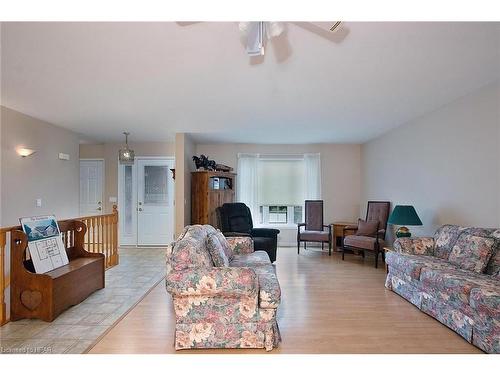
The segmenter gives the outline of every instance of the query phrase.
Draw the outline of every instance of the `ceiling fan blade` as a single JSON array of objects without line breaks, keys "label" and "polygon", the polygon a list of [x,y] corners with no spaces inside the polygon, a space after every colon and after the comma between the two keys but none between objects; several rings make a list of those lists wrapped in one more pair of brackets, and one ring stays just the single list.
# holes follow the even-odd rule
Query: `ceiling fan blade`
[{"label": "ceiling fan blade", "polygon": [[176,24],[183,27],[190,26],[196,24],[204,22],[202,21],[177,21]]},{"label": "ceiling fan blade", "polygon": [[309,22],[310,24],[315,26],[320,29],[329,32],[335,32],[339,30],[342,24],[342,21],[338,21],[334,22]]},{"label": "ceiling fan blade", "polygon": [[337,21],[335,22],[290,22],[295,25],[315,34],[318,35],[335,43],[339,43],[343,41],[349,32],[349,30],[342,21]]}]

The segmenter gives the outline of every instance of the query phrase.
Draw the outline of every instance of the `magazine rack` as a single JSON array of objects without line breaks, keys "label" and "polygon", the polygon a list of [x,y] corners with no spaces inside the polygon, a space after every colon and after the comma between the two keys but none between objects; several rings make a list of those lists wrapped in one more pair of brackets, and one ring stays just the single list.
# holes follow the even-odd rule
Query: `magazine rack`
[{"label": "magazine rack", "polygon": [[11,281],[10,304],[10,320],[13,321],[25,318],[38,318],[48,322],[52,321],[62,312],[69,307],[80,303],[96,290],[104,288],[105,284],[105,263],[103,254],[86,252],[83,247],[86,230],[86,225],[82,222],[74,220],[58,221],[61,233],[65,235],[65,248],[70,263],[43,274],[36,274],[31,260],[27,260],[26,253],[28,243],[26,234],[20,230],[12,230],[11,243]]}]

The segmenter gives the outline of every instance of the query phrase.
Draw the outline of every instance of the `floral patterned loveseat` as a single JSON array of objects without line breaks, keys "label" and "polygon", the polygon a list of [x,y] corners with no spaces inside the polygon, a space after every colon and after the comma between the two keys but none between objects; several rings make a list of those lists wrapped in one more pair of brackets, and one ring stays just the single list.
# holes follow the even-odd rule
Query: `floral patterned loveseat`
[{"label": "floral patterned loveseat", "polygon": [[386,263],[388,267],[386,286],[412,303],[420,309],[455,331],[469,342],[488,353],[500,353],[500,229],[492,229],[461,227],[453,225],[444,225],[436,231],[434,237],[408,238],[397,239],[394,244],[394,250],[386,253]]},{"label": "floral patterned loveseat", "polygon": [[172,296],[176,316],[175,345],[176,350],[192,348],[264,348],[269,351],[278,345],[280,338],[276,317],[277,308],[280,303],[281,293],[275,270],[266,252],[262,251],[254,251],[252,237],[239,237],[225,238],[219,231],[208,225],[188,225],[176,241],[168,246],[166,257],[167,268],[166,285],[167,290]]}]

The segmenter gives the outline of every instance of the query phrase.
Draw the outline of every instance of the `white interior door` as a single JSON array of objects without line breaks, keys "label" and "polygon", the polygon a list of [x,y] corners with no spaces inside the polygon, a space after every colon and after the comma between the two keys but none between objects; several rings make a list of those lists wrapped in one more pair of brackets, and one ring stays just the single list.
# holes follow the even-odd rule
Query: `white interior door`
[{"label": "white interior door", "polygon": [[103,200],[104,164],[103,160],[80,160],[80,216],[87,216],[98,215],[102,214],[103,206]]},{"label": "white interior door", "polygon": [[173,202],[174,188],[172,174],[169,169],[174,168],[174,162],[170,159],[139,159],[137,162],[137,195],[138,199],[137,206],[137,243],[139,246],[144,245],[165,245],[171,242],[173,238],[174,207]]}]

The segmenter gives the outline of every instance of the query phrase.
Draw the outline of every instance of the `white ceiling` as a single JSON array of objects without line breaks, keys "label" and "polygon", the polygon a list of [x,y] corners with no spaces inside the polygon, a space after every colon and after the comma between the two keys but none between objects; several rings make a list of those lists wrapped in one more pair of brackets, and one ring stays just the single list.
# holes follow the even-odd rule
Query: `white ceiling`
[{"label": "white ceiling", "polygon": [[246,56],[236,23],[205,23],[179,24],[169,23],[3,23],[1,33],[2,105],[73,130],[100,141],[122,141],[121,131],[129,130],[133,141],[153,141],[172,140],[174,132],[193,132],[198,142],[294,143],[363,142],[500,78],[500,23],[346,23],[341,33],[326,38],[307,30],[308,26],[288,22],[286,35],[269,44],[264,58],[251,60]]}]

